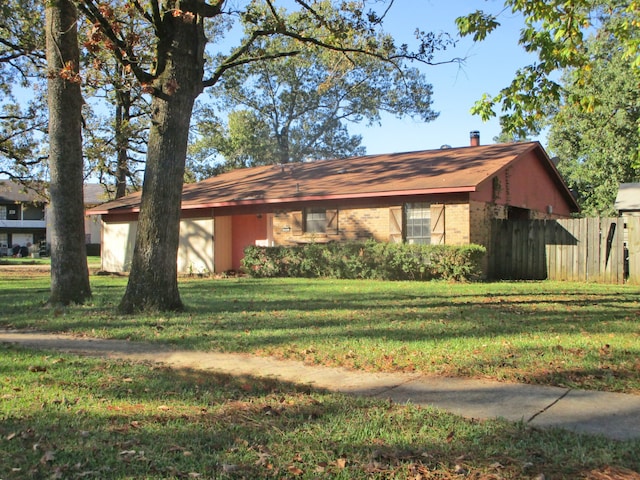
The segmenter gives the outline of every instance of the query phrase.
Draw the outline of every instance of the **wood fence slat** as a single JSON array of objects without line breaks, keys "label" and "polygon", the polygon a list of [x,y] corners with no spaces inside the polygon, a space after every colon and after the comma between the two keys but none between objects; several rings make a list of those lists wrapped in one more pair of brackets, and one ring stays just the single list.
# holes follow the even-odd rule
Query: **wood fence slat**
[{"label": "wood fence slat", "polygon": [[615,257],[616,283],[621,284],[625,283],[625,259],[624,236],[624,219],[618,216],[616,219],[617,224],[616,231],[616,235],[614,239]]},{"label": "wood fence slat", "polygon": [[588,245],[587,246],[587,274],[586,281],[597,281],[600,269],[600,220],[597,218],[586,218],[587,230],[586,237]]}]

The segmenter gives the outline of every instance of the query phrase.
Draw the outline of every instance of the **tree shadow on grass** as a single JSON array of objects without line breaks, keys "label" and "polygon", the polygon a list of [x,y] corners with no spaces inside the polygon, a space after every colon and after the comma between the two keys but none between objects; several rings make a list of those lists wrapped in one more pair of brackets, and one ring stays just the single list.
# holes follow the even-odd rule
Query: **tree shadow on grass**
[{"label": "tree shadow on grass", "polygon": [[122,362],[110,362],[50,352],[11,348],[3,350],[3,387],[0,464],[0,476],[5,479],[32,478],[319,478],[418,478],[458,478],[463,471],[477,478],[492,478],[493,474],[508,478],[526,478],[541,473],[554,478],[578,478],[582,472],[612,464],[621,468],[640,469],[640,462],[635,454],[638,443],[608,441],[601,438],[582,437],[552,430],[530,429],[523,425],[499,421],[476,422],[429,409],[331,394],[305,386],[246,376],[239,377],[187,369],[172,369]]}]

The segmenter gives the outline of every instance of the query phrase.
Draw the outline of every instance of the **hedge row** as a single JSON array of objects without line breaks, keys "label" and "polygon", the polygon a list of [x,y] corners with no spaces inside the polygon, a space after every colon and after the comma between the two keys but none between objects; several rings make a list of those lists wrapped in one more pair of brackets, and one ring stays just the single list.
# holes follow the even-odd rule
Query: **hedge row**
[{"label": "hedge row", "polygon": [[478,245],[455,246],[441,245],[417,245],[384,243],[369,241],[365,243],[346,243],[310,244],[288,247],[265,247],[249,246],[244,250],[243,268],[246,273],[254,277],[289,277],[398,280],[423,280],[440,279],[461,281],[470,280],[478,277],[480,273],[480,263],[486,251],[485,247]]}]

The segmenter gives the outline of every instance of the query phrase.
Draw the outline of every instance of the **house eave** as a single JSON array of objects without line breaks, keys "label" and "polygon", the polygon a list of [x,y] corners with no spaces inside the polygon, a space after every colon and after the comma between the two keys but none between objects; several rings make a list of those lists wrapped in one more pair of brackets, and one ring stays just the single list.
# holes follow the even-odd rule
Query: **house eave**
[{"label": "house eave", "polygon": [[[372,198],[373,199],[396,197],[407,197],[425,195],[467,193],[478,191],[476,186],[457,186],[455,187],[446,187],[431,189],[400,190],[381,192],[372,192],[353,194],[321,194],[317,195],[311,194],[307,195],[301,194],[288,197],[274,198],[263,198],[237,199],[217,202],[183,203],[181,207],[182,210],[193,210],[232,207],[274,205],[323,201],[340,201]],[[140,209],[138,205],[129,207],[121,207],[109,210],[105,209],[92,209],[89,213],[97,215],[124,214],[139,213]]]},{"label": "house eave", "polygon": [[447,187],[435,189],[424,189],[404,190],[381,192],[371,192],[355,194],[343,194],[335,195],[331,194],[315,195],[297,195],[289,197],[266,199],[262,198],[250,199],[241,199],[219,202],[212,202],[182,205],[182,210],[244,206],[259,205],[274,205],[307,202],[350,200],[372,198],[382,198],[424,195],[435,194],[464,193],[477,191],[475,186],[466,186],[462,187]]}]

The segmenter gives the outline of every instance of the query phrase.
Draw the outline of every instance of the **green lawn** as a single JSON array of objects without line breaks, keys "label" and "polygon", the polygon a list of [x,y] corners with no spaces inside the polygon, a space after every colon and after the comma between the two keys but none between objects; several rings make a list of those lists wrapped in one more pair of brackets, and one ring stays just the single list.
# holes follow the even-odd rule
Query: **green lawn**
[{"label": "green lawn", "polygon": [[[222,479],[486,479],[553,479],[602,478],[633,479],[632,471],[640,471],[640,441],[619,442],[550,429],[541,430],[503,421],[472,421],[427,408],[354,398],[271,380],[222,375],[216,373],[92,359],[45,351],[36,353],[14,347],[0,346],[0,477],[4,479],[180,479],[191,478]],[[603,476],[613,472],[623,476]]]},{"label": "green lawn", "polygon": [[501,380],[640,394],[640,289],[636,286],[538,282],[472,284],[284,279],[182,279],[181,294],[188,309],[185,313],[150,316],[119,316],[114,311],[126,285],[126,277],[92,277],[93,303],[54,311],[44,308],[49,286],[47,277],[9,277],[0,279],[0,298],[4,312],[0,325],[68,332],[104,337],[168,343],[186,349],[247,352],[301,360],[313,364],[338,365],[357,369],[387,371],[418,371],[430,374],[496,378]]},{"label": "green lawn", "polygon": [[[0,345],[0,476],[3,480],[29,478],[246,479],[526,479],[635,479],[640,471],[640,440],[621,442],[501,421],[472,421],[431,409],[353,398],[271,380],[85,358]],[[181,293],[189,310],[180,314],[129,317],[114,314],[126,284],[126,277],[91,277],[94,299],[89,305],[58,309],[46,308],[50,282],[46,274],[26,276],[6,275],[0,269],[0,301],[4,307],[0,327],[29,328],[172,344],[179,348],[247,352],[371,370],[417,370],[433,374],[489,377],[510,380],[640,393],[640,300],[638,287],[540,282],[469,284],[309,280],[181,279]]]}]

